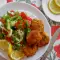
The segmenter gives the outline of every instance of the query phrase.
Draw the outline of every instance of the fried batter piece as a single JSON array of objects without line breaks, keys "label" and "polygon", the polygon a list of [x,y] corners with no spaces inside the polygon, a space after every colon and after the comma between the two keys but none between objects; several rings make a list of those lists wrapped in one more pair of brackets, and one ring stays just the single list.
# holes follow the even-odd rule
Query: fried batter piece
[{"label": "fried batter piece", "polygon": [[23,49],[24,54],[28,57],[31,56],[33,56],[36,52],[38,48],[36,45],[31,46],[27,46],[27,44]]},{"label": "fried batter piece", "polygon": [[30,28],[32,29],[30,30],[39,30],[41,32],[45,31],[44,30],[44,25],[42,20],[37,19],[33,19],[31,22]]},{"label": "fried batter piece", "polygon": [[30,26],[31,30],[31,32],[27,35],[26,39],[26,43],[27,42],[25,47],[23,47],[23,51],[25,55],[29,57],[30,56],[34,55],[39,47],[41,47],[47,45],[49,42],[49,37],[45,31],[44,33],[44,25],[42,21],[37,19],[33,19]]},{"label": "fried batter piece", "polygon": [[41,40],[42,40],[42,36],[38,30],[32,30],[29,34],[26,39],[27,41],[28,46],[29,45],[36,44]]},{"label": "fried batter piece", "polygon": [[42,40],[38,43],[38,47],[41,47],[47,45],[49,42],[49,37],[46,32],[43,32],[42,35]]}]

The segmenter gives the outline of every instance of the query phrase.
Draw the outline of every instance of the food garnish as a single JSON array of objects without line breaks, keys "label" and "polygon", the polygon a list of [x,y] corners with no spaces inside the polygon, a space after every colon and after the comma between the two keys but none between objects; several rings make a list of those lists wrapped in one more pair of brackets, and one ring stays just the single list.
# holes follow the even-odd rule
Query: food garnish
[{"label": "food garnish", "polygon": [[[58,1],[58,0],[56,0],[54,1],[54,0],[49,0],[49,2],[48,2],[48,7],[50,11],[54,14],[60,14],[60,7],[59,6],[57,6],[57,3],[55,3],[55,1]],[[59,0],[60,1],[60,0]]]}]

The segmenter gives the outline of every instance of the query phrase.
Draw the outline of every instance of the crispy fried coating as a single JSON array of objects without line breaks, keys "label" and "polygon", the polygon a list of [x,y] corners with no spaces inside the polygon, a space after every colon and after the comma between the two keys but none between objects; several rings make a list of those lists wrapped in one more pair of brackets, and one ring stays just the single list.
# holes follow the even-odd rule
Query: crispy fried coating
[{"label": "crispy fried coating", "polygon": [[49,42],[49,37],[45,31],[44,33],[44,25],[42,21],[37,19],[33,19],[30,26],[31,30],[31,32],[27,35],[26,39],[26,43],[27,42],[25,47],[23,47],[23,51],[25,55],[29,57],[30,56],[34,55],[39,47],[41,47],[47,45]]},{"label": "crispy fried coating", "polygon": [[33,56],[36,52],[38,48],[36,45],[34,45],[31,47],[26,45],[23,49],[24,54],[28,57],[31,56]]},{"label": "crispy fried coating", "polygon": [[42,40],[38,43],[38,47],[41,47],[47,45],[49,42],[49,37],[46,32],[43,32],[42,35]]},{"label": "crispy fried coating", "polygon": [[29,34],[26,39],[29,46],[30,45],[35,44],[39,42],[41,39],[42,41],[42,36],[38,30],[32,30]]},{"label": "crispy fried coating", "polygon": [[40,30],[38,31],[43,32],[44,30],[44,25],[42,20],[37,19],[33,19],[30,26],[31,30]]}]

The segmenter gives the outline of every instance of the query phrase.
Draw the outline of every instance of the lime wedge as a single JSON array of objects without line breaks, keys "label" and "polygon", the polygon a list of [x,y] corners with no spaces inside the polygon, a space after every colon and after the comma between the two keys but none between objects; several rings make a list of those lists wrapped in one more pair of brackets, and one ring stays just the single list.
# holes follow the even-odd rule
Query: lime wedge
[{"label": "lime wedge", "polygon": [[55,0],[56,5],[60,7],[60,0]]},{"label": "lime wedge", "polygon": [[59,7],[56,5],[54,0],[49,0],[48,7],[50,11],[54,14],[60,14],[60,7]]}]

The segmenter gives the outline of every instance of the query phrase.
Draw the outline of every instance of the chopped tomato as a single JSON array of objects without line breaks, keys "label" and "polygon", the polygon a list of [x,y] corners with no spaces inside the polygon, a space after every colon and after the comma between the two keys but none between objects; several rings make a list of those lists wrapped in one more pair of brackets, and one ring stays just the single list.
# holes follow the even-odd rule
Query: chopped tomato
[{"label": "chopped tomato", "polygon": [[7,37],[6,35],[5,39],[12,44],[13,44],[12,39],[11,37]]},{"label": "chopped tomato", "polygon": [[23,41],[21,41],[20,44],[23,44]]},{"label": "chopped tomato", "polygon": [[30,25],[30,22],[31,24],[32,18],[28,16],[23,12],[21,12],[20,15],[23,19],[24,20],[28,20]]},{"label": "chopped tomato", "polygon": [[0,23],[1,21],[4,25],[5,23],[5,19],[1,18],[0,19]]},{"label": "chopped tomato", "polygon": [[20,24],[20,21],[18,21],[15,23],[15,27],[18,28]]},{"label": "chopped tomato", "polygon": [[32,18],[27,16],[24,12],[20,12],[22,13],[20,14],[23,19],[26,19],[30,21],[32,20]]},{"label": "chopped tomato", "polygon": [[[12,17],[15,15],[11,13],[10,14],[9,12],[9,16]],[[11,10],[9,11],[14,13],[14,10]]]},{"label": "chopped tomato", "polygon": [[13,14],[9,13],[9,16],[11,17],[15,16]]},{"label": "chopped tomato", "polygon": [[27,19],[27,15],[23,12],[21,12],[20,15],[23,19]]},{"label": "chopped tomato", "polygon": [[27,16],[28,23],[31,24],[32,18]]},{"label": "chopped tomato", "polygon": [[14,12],[14,10],[10,10],[10,12]]},{"label": "chopped tomato", "polygon": [[32,18],[28,16],[27,15],[27,20],[32,21]]},{"label": "chopped tomato", "polygon": [[7,35],[9,33],[4,29],[2,29],[2,32]]},{"label": "chopped tomato", "polygon": [[26,26],[25,27],[25,22],[23,22],[22,24],[22,28],[23,30]]}]

